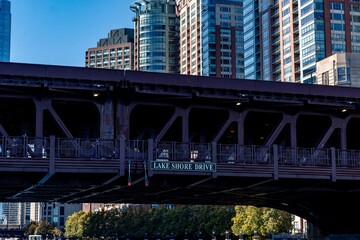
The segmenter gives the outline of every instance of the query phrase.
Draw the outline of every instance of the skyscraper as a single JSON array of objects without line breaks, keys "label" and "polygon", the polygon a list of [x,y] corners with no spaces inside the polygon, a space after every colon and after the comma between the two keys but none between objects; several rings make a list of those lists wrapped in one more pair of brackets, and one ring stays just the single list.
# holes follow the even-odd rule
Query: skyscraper
[{"label": "skyscraper", "polygon": [[[259,32],[260,34],[254,34],[254,39],[249,40],[255,43],[260,42],[261,64],[254,66],[257,72],[260,70],[260,79],[279,81],[306,83],[312,84],[316,82],[316,63],[321,60],[335,53],[344,52],[360,53],[360,2],[349,0],[336,1],[338,0],[298,0],[294,1],[286,0],[273,1],[267,0],[261,0],[261,4],[258,8],[259,13],[259,17],[258,25],[251,24],[254,20],[247,21],[247,5],[252,12],[256,7],[256,1],[250,1],[244,0],[245,58],[245,77],[250,77],[249,73],[253,72],[253,60],[257,61],[257,56],[256,51],[248,51],[252,48],[247,46],[247,31]],[[271,46],[272,54],[271,58],[265,57],[270,54],[268,51]],[[267,65],[267,59],[271,59],[271,64]],[[267,42],[267,38],[272,43]],[[258,12],[254,12],[255,16]],[[271,74],[267,74],[270,70]]]},{"label": "skyscraper", "polygon": [[9,228],[20,227],[21,225],[21,203],[13,202],[8,202],[6,203],[2,203],[2,209],[3,217],[5,220],[3,224],[7,226]]},{"label": "skyscraper", "polygon": [[259,11],[259,5],[258,1],[248,0],[243,0],[244,29],[244,74],[246,79],[259,79],[262,77],[260,71],[260,42]]},{"label": "skyscraper", "polygon": [[0,61],[3,62],[9,62],[10,60],[10,52],[11,22],[11,14],[10,10],[11,8],[11,4],[9,0],[0,0]]},{"label": "skyscraper", "polygon": [[133,18],[134,24],[135,38],[134,57],[135,59],[134,64],[135,70],[146,71],[170,73],[179,73],[179,69],[178,65],[179,61],[179,23],[178,18],[175,13],[175,0],[136,0],[131,6],[131,10],[137,15]]},{"label": "skyscraper", "polygon": [[176,0],[177,13],[180,17],[180,73],[185,74],[226,77],[239,78],[244,78],[243,33],[243,5],[242,0]]}]

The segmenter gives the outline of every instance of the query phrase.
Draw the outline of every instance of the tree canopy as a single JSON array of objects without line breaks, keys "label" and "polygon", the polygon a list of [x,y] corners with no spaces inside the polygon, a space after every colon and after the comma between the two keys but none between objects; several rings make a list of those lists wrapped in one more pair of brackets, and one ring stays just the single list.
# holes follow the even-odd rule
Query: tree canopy
[{"label": "tree canopy", "polygon": [[93,237],[125,237],[130,236],[134,238],[149,238],[156,236],[160,236],[164,237],[172,235],[182,239],[186,236],[188,238],[211,238],[213,234],[218,237],[224,237],[226,230],[235,235],[243,234],[252,235],[255,231],[260,235],[265,235],[271,233],[275,233],[289,232],[292,228],[291,222],[292,220],[291,214],[279,210],[268,208],[258,208],[251,206],[234,206],[188,205],[178,205],[171,209],[164,207],[151,208],[142,206],[131,207],[123,209],[85,213],[81,211],[69,216],[66,221],[65,231],[65,235],[70,238]]},{"label": "tree canopy", "polygon": [[271,233],[281,233],[285,232],[288,233],[292,228],[292,215],[288,213],[283,211],[270,208],[259,208],[252,206],[235,206],[235,210],[236,214],[232,220],[233,224],[231,228],[233,233],[238,236],[239,234],[243,234],[252,235],[255,231],[261,235],[265,235]]},{"label": "tree canopy", "polygon": [[44,220],[40,220],[39,222],[31,221],[26,230],[24,234],[27,237],[34,234],[37,235],[41,235],[45,238],[47,236],[59,236],[63,234],[63,232],[52,224]]}]

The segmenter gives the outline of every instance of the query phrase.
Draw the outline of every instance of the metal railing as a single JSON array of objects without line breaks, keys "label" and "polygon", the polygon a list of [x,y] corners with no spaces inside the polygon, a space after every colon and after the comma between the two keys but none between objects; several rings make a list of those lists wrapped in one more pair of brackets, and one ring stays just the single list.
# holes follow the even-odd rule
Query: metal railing
[{"label": "metal railing", "polygon": [[73,138],[75,139],[49,137],[37,138],[24,136],[4,137],[0,137],[0,158],[50,158],[50,153],[53,151],[54,158],[113,159],[137,160],[142,162],[151,160],[164,161],[173,161],[212,162],[220,164],[265,164],[274,165],[276,161],[277,165],[298,166],[332,166],[334,162],[337,167],[360,168],[360,150],[345,150],[330,148],[295,148],[276,146],[266,147],[262,146],[230,144],[168,142],[164,141],[154,142],[150,140],[98,139],[87,139]]}]

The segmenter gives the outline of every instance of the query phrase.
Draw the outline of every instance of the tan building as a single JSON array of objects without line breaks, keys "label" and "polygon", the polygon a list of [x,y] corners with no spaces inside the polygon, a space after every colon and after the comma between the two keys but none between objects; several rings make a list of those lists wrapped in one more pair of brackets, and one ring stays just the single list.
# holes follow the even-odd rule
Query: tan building
[{"label": "tan building", "polygon": [[129,204],[124,204],[120,203],[114,204],[116,203],[83,203],[82,206],[82,211],[86,213],[100,211],[105,211],[113,209],[117,209],[128,208],[129,206]]},{"label": "tan building", "polygon": [[180,16],[180,74],[202,75],[201,66],[202,45],[201,42],[201,25],[200,16],[201,12],[199,0],[176,0],[177,11],[177,15]]},{"label": "tan building", "polygon": [[97,44],[98,47],[90,48],[86,51],[85,62],[85,66],[91,68],[123,69],[129,70],[133,70],[133,55],[134,33],[133,29],[127,29],[123,28],[121,29],[116,29],[109,31],[108,38],[100,39]]},{"label": "tan building", "polygon": [[336,53],[316,63],[316,83],[324,85],[338,85],[356,87],[360,87],[360,53]]}]

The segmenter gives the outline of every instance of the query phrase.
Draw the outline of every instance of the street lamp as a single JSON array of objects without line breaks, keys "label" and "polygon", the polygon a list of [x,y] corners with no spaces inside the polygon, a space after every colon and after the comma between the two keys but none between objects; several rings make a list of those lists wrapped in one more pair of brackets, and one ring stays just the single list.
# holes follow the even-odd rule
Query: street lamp
[{"label": "street lamp", "polygon": [[189,238],[188,239],[188,235],[187,231],[185,231],[184,238],[184,240],[188,240]]},{"label": "street lamp", "polygon": [[198,240],[203,240],[202,233],[203,232],[199,231],[198,238]]},{"label": "street lamp", "polygon": [[226,235],[225,236],[225,240],[230,240],[229,235],[229,231],[227,229],[225,233]]},{"label": "street lamp", "polygon": [[239,232],[239,240],[243,240],[243,235],[241,229]]},{"label": "street lamp", "polygon": [[175,235],[172,231],[170,235],[170,240],[175,240]]},{"label": "street lamp", "polygon": [[259,240],[259,237],[256,230],[254,230],[254,235],[253,240]]},{"label": "street lamp", "polygon": [[216,240],[216,237],[214,229],[212,232],[212,240]]}]

